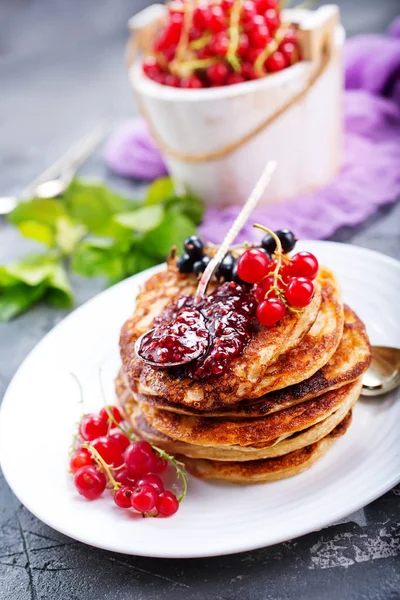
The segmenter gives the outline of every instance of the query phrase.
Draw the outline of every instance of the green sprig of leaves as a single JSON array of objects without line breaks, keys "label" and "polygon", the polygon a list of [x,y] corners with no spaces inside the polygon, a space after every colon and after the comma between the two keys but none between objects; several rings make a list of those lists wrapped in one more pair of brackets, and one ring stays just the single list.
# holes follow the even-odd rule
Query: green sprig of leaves
[{"label": "green sprig of leaves", "polygon": [[105,184],[89,183],[77,179],[73,180],[63,197],[58,199],[36,199],[19,204],[9,216],[9,222],[17,227],[22,235],[46,246],[46,251],[0,267],[0,321],[6,321],[20,314],[42,299],[60,308],[69,308],[73,303],[73,295],[67,272],[72,271],[84,277],[105,277],[109,285],[164,261],[173,245],[180,246],[186,237],[194,233],[203,216],[203,203],[191,193],[177,195],[170,177],[164,177],[155,181],[148,189],[143,201],[131,200],[113,192]]}]

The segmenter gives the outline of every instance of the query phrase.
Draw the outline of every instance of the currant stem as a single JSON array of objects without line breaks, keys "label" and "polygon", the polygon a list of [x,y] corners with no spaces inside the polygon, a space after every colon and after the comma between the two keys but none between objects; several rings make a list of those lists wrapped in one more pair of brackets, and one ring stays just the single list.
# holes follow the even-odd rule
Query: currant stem
[{"label": "currant stem", "polygon": [[273,39],[268,43],[266,47],[256,60],[254,64],[254,69],[256,73],[260,78],[266,75],[263,66],[265,62],[278,48],[285,35],[289,28],[288,25],[285,24],[277,30]]},{"label": "currant stem", "polygon": [[107,464],[96,449],[88,442],[82,444],[82,448],[88,449],[96,463],[102,468],[106,475],[110,483],[112,484],[114,493],[121,487],[121,483],[117,482],[112,475],[110,465]]},{"label": "currant stem", "polygon": [[277,263],[273,274],[274,280],[274,287],[278,288],[277,282],[279,278],[279,273],[282,263],[282,254],[283,256],[282,246],[281,242],[277,235],[271,230],[264,226],[260,224],[254,224],[253,226],[264,231],[270,235],[274,240],[276,244],[276,249],[274,253],[277,259]]},{"label": "currant stem", "polygon": [[193,0],[186,0],[183,4],[183,25],[177,48],[176,54],[177,58],[177,62],[182,62],[187,48],[189,43],[189,34],[192,23],[194,4]]},{"label": "currant stem", "polygon": [[[180,467],[184,467],[183,463],[178,461],[164,450],[152,444],[151,443],[152,448],[158,453],[160,457],[165,459],[174,466],[177,476],[182,480],[183,489],[178,499],[179,502],[182,502],[187,492],[187,473]],[[99,379],[100,387],[105,409],[110,419],[119,430],[132,442],[140,440],[140,439],[131,429],[127,430],[121,424],[117,422],[108,406],[102,382],[101,372],[101,368],[99,368]],[[116,484],[117,482],[113,479]],[[94,449],[95,452],[98,452]]]},{"label": "currant stem", "polygon": [[198,50],[203,48],[208,44],[211,39],[211,35],[209,33],[205,33],[199,38],[190,42],[189,47],[194,50]]},{"label": "currant stem", "polygon": [[239,44],[240,32],[239,28],[241,5],[241,0],[235,0],[233,8],[230,16],[229,33],[229,44],[227,54],[227,59],[235,71],[240,71],[240,62],[237,56],[237,49]]}]

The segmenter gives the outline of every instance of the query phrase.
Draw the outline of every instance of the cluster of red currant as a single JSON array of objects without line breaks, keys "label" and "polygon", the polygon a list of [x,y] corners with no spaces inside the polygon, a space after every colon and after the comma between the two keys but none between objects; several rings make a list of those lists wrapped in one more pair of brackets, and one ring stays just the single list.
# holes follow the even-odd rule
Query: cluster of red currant
[{"label": "cluster of red currant", "polygon": [[187,88],[199,88],[229,85],[255,79],[281,70],[301,60],[297,36],[295,29],[281,23],[279,0],[200,0],[194,3],[189,0],[174,0],[168,4],[167,20],[159,36],[153,46],[153,55],[146,58],[143,62],[143,71],[148,77],[157,82],[169,86]]},{"label": "cluster of red currant", "polygon": [[[89,500],[98,499],[107,488],[112,490],[114,503],[121,508],[132,508],[145,516],[170,516],[177,512],[180,502],[186,494],[186,475],[177,461],[160,449],[152,447],[147,441],[139,440],[123,427],[122,416],[117,407],[108,406],[100,410],[99,414],[85,414],[79,424],[79,431],[69,463],[70,470],[74,476],[74,484],[79,493]],[[183,492],[179,500],[170,490],[164,490],[164,485],[160,476],[167,468],[169,461],[173,464],[183,483]]]},{"label": "cluster of red currant", "polygon": [[256,313],[258,319],[264,326],[273,326],[284,317],[287,311],[298,312],[309,304],[313,298],[314,290],[313,280],[317,275],[319,266],[316,258],[313,254],[304,251],[296,254],[289,258],[285,254],[293,249],[296,241],[293,233],[288,230],[281,230],[273,232],[262,226],[256,226],[266,231],[267,235],[263,238],[261,248],[252,248],[245,251],[238,260],[237,269],[237,274],[244,282],[254,284],[253,292],[259,304]]}]

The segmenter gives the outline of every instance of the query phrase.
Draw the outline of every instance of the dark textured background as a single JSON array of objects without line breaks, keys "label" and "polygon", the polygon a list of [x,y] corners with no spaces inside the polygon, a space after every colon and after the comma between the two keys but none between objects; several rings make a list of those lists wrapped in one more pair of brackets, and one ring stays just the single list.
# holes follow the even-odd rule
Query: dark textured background
[{"label": "dark textured background", "polygon": [[[399,486],[375,502],[332,527],[277,546],[229,557],[185,561],[138,558],[114,554],[88,547],[59,534],[40,522],[18,503],[5,482],[0,480],[0,597],[9,600],[84,600],[88,599],[183,600],[232,599],[249,600],[400,599],[400,549]],[[17,193],[62,152],[104,118],[119,120],[134,115],[134,107],[123,64],[124,47],[127,37],[126,20],[147,3],[130,0],[0,0],[0,194]],[[0,325],[0,397],[23,359],[41,338],[64,316],[65,312],[39,306],[11,323]],[[385,209],[356,229],[342,229],[333,238],[378,250],[400,259],[400,204]],[[399,10],[400,0],[342,0],[343,20],[349,35],[370,31],[383,31]],[[23,253],[34,245],[22,239],[0,219],[0,262]],[[74,277],[78,303],[82,303],[103,288],[103,281],[87,281]],[[98,154],[90,160],[83,172],[102,178],[109,177]]]}]

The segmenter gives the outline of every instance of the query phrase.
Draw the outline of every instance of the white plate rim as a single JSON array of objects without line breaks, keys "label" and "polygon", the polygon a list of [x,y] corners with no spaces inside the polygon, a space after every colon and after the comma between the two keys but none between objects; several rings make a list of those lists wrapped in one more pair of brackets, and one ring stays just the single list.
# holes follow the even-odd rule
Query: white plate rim
[{"label": "white plate rim", "polygon": [[[32,504],[29,499],[21,497],[18,488],[18,484],[14,485],[13,474],[8,471],[7,462],[4,458],[5,452],[1,441],[3,437],[1,433],[4,427],[4,408],[11,399],[13,386],[25,363],[36,349],[44,343],[56,332],[58,328],[101,295],[106,295],[113,292],[116,288],[137,277],[135,275],[101,292],[74,310],[51,329],[37,344],[23,361],[12,378],[4,396],[0,411],[0,462],[4,477],[13,492],[21,503],[40,520],[60,533],[87,545],[113,552],[156,558],[173,558],[177,559],[202,558],[235,554],[267,547],[317,531],[329,526],[374,501],[400,482],[400,464],[399,472],[378,488],[369,494],[364,494],[361,501],[355,500],[344,507],[331,513],[330,518],[315,519],[312,527],[300,524],[297,528],[293,527],[293,533],[288,537],[288,535],[269,537],[267,543],[240,543],[234,544],[230,543],[228,548],[221,545],[218,551],[205,553],[193,551],[181,553],[174,551],[153,552],[150,554],[136,549],[132,552],[122,551],[111,544],[103,543],[99,544],[87,536],[71,535],[67,527],[63,527],[56,520],[47,518],[45,514],[40,514],[31,508]],[[302,240],[302,243],[312,246],[322,245],[346,251],[355,252],[385,262],[396,269],[400,269],[400,261],[377,251],[350,244],[330,241]],[[161,269],[163,265],[159,265],[138,274],[142,277],[144,273],[150,275]]]}]

